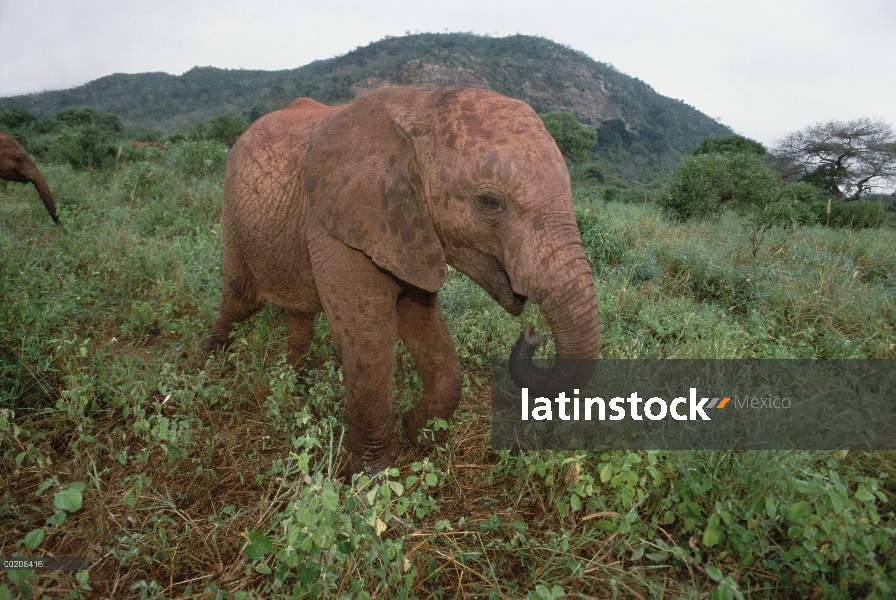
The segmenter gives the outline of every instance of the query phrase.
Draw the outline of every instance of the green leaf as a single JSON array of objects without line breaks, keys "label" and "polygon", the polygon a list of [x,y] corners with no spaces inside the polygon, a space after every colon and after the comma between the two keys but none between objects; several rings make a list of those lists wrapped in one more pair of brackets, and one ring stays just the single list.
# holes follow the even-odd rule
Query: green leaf
[{"label": "green leaf", "polygon": [[572,494],[570,497],[570,507],[575,513],[581,509],[581,501],[578,495]]},{"label": "green leaf", "polygon": [[609,462],[600,470],[600,478],[601,482],[605,484],[609,482],[612,476],[612,466]]},{"label": "green leaf", "polygon": [[54,504],[58,509],[66,511],[70,513],[78,511],[82,507],[83,501],[83,497],[81,491],[70,487],[55,494],[54,497]]},{"label": "green leaf", "polygon": [[874,502],[874,497],[868,490],[864,485],[860,485],[858,489],[855,494],[856,500],[863,502]]},{"label": "green leaf", "polygon": [[35,496],[39,496],[43,494],[43,492],[51,486],[56,482],[56,477],[50,477],[42,483],[39,487],[35,492]]},{"label": "green leaf", "polygon": [[400,482],[394,481],[389,481],[389,486],[392,490],[397,496],[401,496],[404,491],[404,486]]},{"label": "green leaf", "polygon": [[27,570],[10,570],[5,573],[10,582],[14,584],[30,582],[34,577],[34,570],[29,569]]},{"label": "green leaf", "polygon": [[30,532],[25,536],[23,541],[24,545],[27,549],[32,550],[38,547],[42,542],[44,538],[45,534],[44,530],[41,527]]},{"label": "green leaf", "polygon": [[331,545],[333,532],[331,528],[322,525],[311,534],[312,541],[320,548],[327,548]]},{"label": "green leaf", "polygon": [[60,524],[66,520],[67,514],[65,510],[59,510],[53,515],[47,519],[47,525],[56,526]]},{"label": "green leaf", "polygon": [[429,486],[436,486],[438,482],[437,476],[433,473],[427,473],[425,476],[425,483]]},{"label": "green leaf", "polygon": [[305,563],[296,569],[296,576],[297,580],[303,583],[310,583],[315,580],[319,572],[319,568],[312,559],[308,559]]},{"label": "green leaf", "polygon": [[845,504],[843,496],[840,492],[833,490],[828,490],[828,496],[831,500],[831,506],[834,510],[834,512],[840,514],[843,510]]},{"label": "green leaf", "polygon": [[702,540],[703,545],[706,547],[712,547],[722,541],[723,537],[722,532],[718,529],[712,527],[708,527],[705,531]]},{"label": "green leaf", "polygon": [[272,552],[273,548],[272,542],[264,536],[254,531],[250,531],[248,534],[249,543],[244,550],[244,552],[251,560],[260,560],[267,553]]},{"label": "green leaf", "polygon": [[721,570],[716,567],[711,565],[706,565],[705,569],[707,576],[714,581],[719,582],[723,579],[723,574]]},{"label": "green leaf", "polygon": [[808,517],[812,512],[812,506],[807,502],[803,501],[799,501],[792,504],[788,510],[788,519],[793,520],[799,520]]},{"label": "green leaf", "polygon": [[339,496],[334,490],[330,488],[326,488],[323,492],[321,498],[323,507],[328,510],[335,511],[338,507]]},{"label": "green leaf", "polygon": [[766,515],[770,518],[774,519],[777,514],[777,506],[775,500],[772,497],[766,498],[765,505]]}]

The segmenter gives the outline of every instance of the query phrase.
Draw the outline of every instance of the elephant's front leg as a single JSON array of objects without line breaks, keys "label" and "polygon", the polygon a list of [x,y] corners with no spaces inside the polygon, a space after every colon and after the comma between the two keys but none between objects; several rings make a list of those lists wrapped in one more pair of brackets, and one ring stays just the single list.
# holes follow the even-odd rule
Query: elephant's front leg
[{"label": "elephant's front leg", "polygon": [[405,413],[402,420],[406,434],[410,441],[419,447],[429,449],[434,443],[444,444],[448,433],[444,430],[436,431],[432,436],[421,431],[433,417],[448,420],[460,402],[462,385],[462,375],[461,366],[443,316],[439,307],[436,293],[414,288],[398,300],[398,332],[402,340],[408,348],[420,375],[423,385],[423,397],[419,403]]},{"label": "elephant's front leg", "polygon": [[394,421],[392,398],[394,345],[397,340],[396,305],[400,288],[393,276],[377,267],[364,254],[328,237],[312,254],[312,266],[317,287],[333,338],[343,362],[347,424],[345,447],[346,461],[342,473],[346,475],[361,471],[378,472],[392,465],[390,442]]}]

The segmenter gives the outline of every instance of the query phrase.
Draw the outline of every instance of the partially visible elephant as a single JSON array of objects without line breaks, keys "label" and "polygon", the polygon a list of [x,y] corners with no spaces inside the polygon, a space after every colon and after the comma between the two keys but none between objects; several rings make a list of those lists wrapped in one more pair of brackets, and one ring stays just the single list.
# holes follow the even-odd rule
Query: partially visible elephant
[{"label": "partially visible elephant", "polygon": [[22,183],[32,183],[35,187],[46,208],[54,222],[59,223],[54,200],[50,192],[49,188],[40,171],[25,150],[13,136],[0,132],[0,178],[11,181]]},{"label": "partially visible elephant", "polygon": [[[436,297],[449,264],[470,277],[510,313],[519,316],[527,300],[540,305],[555,338],[557,358],[595,359],[599,352],[599,320],[593,280],[574,217],[569,176],[563,157],[538,116],[528,105],[480,88],[431,91],[407,88],[382,88],[344,105],[329,107],[305,97],[256,121],[234,144],[227,163],[223,203],[223,290],[218,315],[202,347],[208,352],[228,344],[232,323],[248,318],[266,301],[287,310],[290,360],[297,363],[312,341],[315,314],[324,311],[343,364],[348,419],[346,441],[347,473],[381,470],[391,464],[390,441],[394,420],[392,398],[394,345],[399,337],[407,347],[424,382],[422,400],[402,416],[407,438],[422,448],[444,440],[444,433],[426,438],[420,434],[432,417],[448,420],[461,399],[462,369]],[[543,381],[547,371],[533,367],[531,357],[535,344],[531,335],[516,344],[531,377]]]}]

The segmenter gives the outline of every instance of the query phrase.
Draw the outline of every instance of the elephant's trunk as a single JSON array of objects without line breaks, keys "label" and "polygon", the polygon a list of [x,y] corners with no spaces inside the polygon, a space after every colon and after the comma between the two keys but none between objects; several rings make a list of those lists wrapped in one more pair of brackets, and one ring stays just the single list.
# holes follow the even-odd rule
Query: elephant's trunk
[{"label": "elephant's trunk", "polygon": [[520,336],[511,354],[510,371],[513,380],[521,387],[538,388],[551,395],[568,387],[583,387],[593,372],[595,365],[593,361],[598,358],[600,343],[599,313],[593,285],[592,273],[583,254],[570,260],[560,271],[569,275],[559,285],[555,282],[553,289],[541,303],[541,309],[547,320],[555,340],[556,360],[553,366],[546,368],[535,365],[531,357],[543,340],[531,327],[527,327]]},{"label": "elephant's trunk", "polygon": [[59,223],[54,200],[47,184],[42,175],[38,171],[37,173],[30,175],[29,178],[35,187],[49,214],[55,223]]}]

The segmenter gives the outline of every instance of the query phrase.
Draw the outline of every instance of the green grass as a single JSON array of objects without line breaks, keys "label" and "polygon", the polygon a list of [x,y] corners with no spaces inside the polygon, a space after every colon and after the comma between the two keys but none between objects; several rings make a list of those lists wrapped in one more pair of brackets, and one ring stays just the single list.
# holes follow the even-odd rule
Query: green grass
[{"label": "green grass", "polygon": [[[268,307],[236,330],[236,342],[226,355],[203,361],[196,349],[215,315],[220,285],[220,152],[209,146],[188,146],[93,174],[47,164],[43,170],[58,200],[63,226],[52,225],[32,187],[10,184],[0,193],[0,555],[84,555],[91,557],[90,572],[8,572],[0,576],[0,597],[268,598],[273,597],[599,597],[640,598],[892,597],[896,592],[894,453],[826,452],[493,452],[489,441],[490,359],[505,357],[521,326],[473,283],[451,268],[440,297],[465,372],[464,399],[452,422],[448,447],[424,456],[407,443],[396,425],[397,472],[386,484],[360,479],[349,487],[333,479],[345,421],[341,367],[322,318],[307,366],[298,373],[285,364],[286,328],[280,311]],[[652,205],[605,202],[593,194],[577,194],[578,215],[602,310],[603,357],[624,358],[896,358],[896,235],[892,229],[772,231],[754,258],[746,224],[734,214],[704,225],[668,223]],[[396,412],[413,403],[422,391],[406,350],[399,348],[396,363]],[[522,319],[546,327],[536,307],[528,307]]]}]

